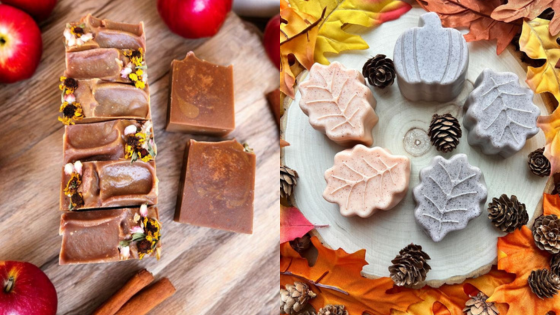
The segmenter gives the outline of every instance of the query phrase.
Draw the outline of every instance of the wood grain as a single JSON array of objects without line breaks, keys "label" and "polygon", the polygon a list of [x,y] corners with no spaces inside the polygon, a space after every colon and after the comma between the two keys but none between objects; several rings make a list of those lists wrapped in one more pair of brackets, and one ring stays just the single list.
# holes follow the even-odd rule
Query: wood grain
[{"label": "wood grain", "polygon": [[[278,132],[264,95],[278,86],[278,72],[265,56],[259,34],[231,13],[219,34],[210,39],[186,40],[171,33],[158,16],[154,1],[74,1],[60,0],[50,18],[41,24],[44,50],[40,67],[31,79],[13,85],[0,85],[0,144],[0,169],[1,235],[0,260],[26,260],[40,267],[52,280],[58,292],[60,314],[88,314],[115,292],[138,270],[145,267],[158,278],[168,277],[177,289],[177,293],[154,310],[152,314],[224,314],[241,309],[243,314],[270,314],[277,304],[279,224],[277,170],[279,155]],[[59,222],[58,197],[62,151],[63,126],[57,121],[59,102],[58,77],[64,72],[64,51],[62,33],[65,23],[76,20],[88,13],[100,17],[126,22],[145,21],[147,37],[147,57],[153,118],[159,152],[156,161],[159,181],[159,203],[160,217],[164,228],[162,237],[163,251],[161,260],[150,259],[109,264],[58,266],[58,256],[61,239],[58,235]],[[236,112],[236,130],[227,137],[250,143],[257,155],[257,168],[254,235],[243,235],[180,224],[172,221],[185,142],[192,136],[164,131],[167,108],[170,64],[173,59],[182,59],[189,50],[194,50],[197,56],[218,64],[234,64]],[[218,140],[217,138],[194,137],[199,140]]]}]

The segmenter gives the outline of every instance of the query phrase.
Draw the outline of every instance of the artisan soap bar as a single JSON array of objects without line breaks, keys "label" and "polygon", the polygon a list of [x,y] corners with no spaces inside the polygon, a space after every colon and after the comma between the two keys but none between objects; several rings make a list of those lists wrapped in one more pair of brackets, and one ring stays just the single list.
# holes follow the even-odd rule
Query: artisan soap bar
[{"label": "artisan soap bar", "polygon": [[358,145],[353,148],[335,154],[334,166],[325,172],[325,179],[328,184],[322,196],[328,201],[339,204],[341,214],[345,216],[357,215],[361,217],[369,217],[378,210],[389,210],[399,203],[405,196],[408,188],[410,173],[410,160],[404,156],[392,155],[388,150],[379,147],[369,148],[362,145]]},{"label": "artisan soap bar", "polygon": [[415,212],[415,218],[434,242],[440,242],[450,231],[464,229],[470,220],[479,216],[487,197],[487,190],[482,172],[479,168],[470,165],[465,154],[458,154],[453,156],[448,160],[440,156],[435,156],[429,165],[420,171],[420,184],[413,189],[413,195],[417,205]]},{"label": "artisan soap bar", "polygon": [[327,135],[329,139],[343,146],[350,146],[360,143],[369,146],[373,143],[372,129],[379,119],[374,111],[376,102],[371,91],[365,84],[365,80],[359,71],[346,69],[340,62],[334,62],[327,66],[316,63],[311,68],[308,80],[300,84],[300,89],[302,96],[300,103],[301,110],[309,117],[309,122],[313,128]]},{"label": "artisan soap bar", "polygon": [[395,45],[393,57],[400,91],[405,98],[414,101],[420,100],[445,102],[453,99],[459,95],[463,87],[468,66],[469,54],[465,39],[459,31],[451,28],[443,28],[437,13],[431,12],[421,15],[418,27],[408,30],[399,37]]},{"label": "artisan soap bar", "polygon": [[[148,156],[151,150],[155,155],[157,151],[155,143],[153,141],[153,129],[150,121],[145,122],[130,120],[115,120],[111,121],[88,124],[72,125],[65,126],[65,132],[63,138],[63,157],[64,163],[73,163],[77,161],[85,162],[90,161],[107,161],[125,159],[131,159],[134,152],[130,151],[136,151],[142,155],[143,150],[140,149],[144,146]],[[143,141],[141,145],[136,146],[137,141]],[[143,155],[138,158],[142,159]]]},{"label": "artisan soap bar", "polygon": [[68,24],[63,33],[65,45],[67,51],[76,51],[100,48],[107,48],[130,49],[136,50],[142,47],[145,51],[145,42],[146,42],[143,22],[136,24],[121,23],[94,17],[89,13],[78,22]]},{"label": "artisan soap bar", "polygon": [[182,132],[196,134],[205,134],[223,136],[234,130],[235,124],[233,66],[226,67],[213,64],[197,58],[192,51],[182,60],[174,60],[171,65],[171,80],[170,97],[166,130],[172,132]]},{"label": "artisan soap bar", "polygon": [[[63,237],[59,259],[59,265],[73,264],[100,263],[142,258],[146,256],[159,256],[161,248],[160,238],[161,234],[158,211],[157,207],[147,207],[145,205],[139,208],[127,208],[78,212],[65,212],[61,217],[59,234]],[[134,233],[135,239],[131,240]],[[145,237],[149,235],[149,240]]]},{"label": "artisan soap bar", "polygon": [[533,92],[528,88],[520,86],[519,79],[516,74],[508,72],[498,73],[490,69],[485,69],[476,80],[473,91],[469,95],[464,106],[465,113],[463,119],[463,123],[468,132],[468,141],[471,146],[479,146],[483,153],[491,155],[498,154],[506,158],[521,150],[528,139],[532,137],[538,133],[537,120],[541,110],[533,102]]},{"label": "artisan soap bar", "polygon": [[131,82],[127,77],[123,78],[121,72],[125,66],[129,62],[129,58],[124,55],[120,50],[112,48],[99,48],[101,49],[96,49],[74,52],[66,52],[66,66],[65,77],[71,77],[77,79],[93,79],[97,78],[109,81],[122,82]]},{"label": "artisan soap bar", "polygon": [[144,204],[157,204],[158,188],[158,183],[154,161],[147,162],[139,161],[132,163],[126,160],[113,161],[78,162],[66,164],[63,169],[60,198],[60,210],[77,210],[98,208],[134,206]]},{"label": "artisan soap bar", "polygon": [[200,226],[251,234],[253,226],[253,209],[256,163],[256,156],[247,146],[243,146],[235,140],[216,142],[198,142],[191,139],[187,144],[185,155],[185,162],[183,170],[175,215],[175,221]]}]

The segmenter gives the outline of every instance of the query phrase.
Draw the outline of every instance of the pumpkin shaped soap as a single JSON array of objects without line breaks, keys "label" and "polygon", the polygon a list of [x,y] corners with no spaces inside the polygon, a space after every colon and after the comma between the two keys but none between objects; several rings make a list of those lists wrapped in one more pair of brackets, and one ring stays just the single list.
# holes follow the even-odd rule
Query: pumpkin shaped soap
[{"label": "pumpkin shaped soap", "polygon": [[394,51],[394,61],[400,91],[403,96],[412,101],[420,100],[445,102],[453,99],[459,95],[463,87],[468,66],[468,48],[462,35],[458,30],[442,27],[440,19],[436,13],[431,12],[422,15],[419,22],[419,26],[406,31],[397,40]]}]

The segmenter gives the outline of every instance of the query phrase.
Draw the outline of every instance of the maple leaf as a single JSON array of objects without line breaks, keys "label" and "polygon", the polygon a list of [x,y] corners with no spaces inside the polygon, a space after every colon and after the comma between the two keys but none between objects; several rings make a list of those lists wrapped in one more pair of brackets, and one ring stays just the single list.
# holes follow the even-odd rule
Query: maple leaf
[{"label": "maple leaf", "polygon": [[328,184],[322,196],[329,202],[335,202],[339,204],[341,214],[345,216],[356,215],[367,217],[373,214],[377,209],[388,210],[398,203],[406,194],[408,187],[410,172],[410,161],[407,157],[393,155],[380,147],[368,148],[362,145],[358,145],[353,148],[338,153],[335,157],[334,166],[325,172],[325,178]]},{"label": "maple leaf", "polygon": [[310,15],[318,19],[326,8],[326,16],[319,26],[319,31],[315,53],[315,61],[324,64],[330,64],[325,55],[326,53],[335,54],[349,50],[363,50],[369,47],[367,43],[358,35],[345,31],[345,27],[349,25],[357,25],[365,27],[370,27],[384,23],[384,22],[396,19],[409,10],[411,6],[405,2],[392,0],[317,0],[313,1],[303,0],[289,0],[292,7],[299,11]]},{"label": "maple leaf", "polygon": [[544,133],[546,140],[546,144],[544,154],[549,160],[551,164],[551,175],[560,172],[560,110],[555,110],[551,115],[545,116],[540,116],[537,121],[538,127],[542,129]]},{"label": "maple leaf", "polygon": [[556,41],[556,37],[550,35],[548,31],[550,21],[538,18],[531,21],[524,21],[522,33],[519,42],[520,50],[526,53],[529,58],[536,59],[544,59],[547,61],[540,67],[528,67],[526,81],[531,88],[536,93],[551,92],[557,100],[560,101],[560,69],[555,67],[560,59],[560,47]]},{"label": "maple leaf", "polygon": [[[541,269],[549,269],[550,254],[544,251],[539,250],[534,241],[531,229],[524,225],[521,230],[516,230],[512,233],[498,239],[498,269],[503,270],[516,275],[515,280],[511,283],[499,286],[488,300],[494,302],[509,304],[509,312],[513,314],[547,314],[550,310],[560,315],[560,298],[540,299],[532,292],[528,284],[527,280],[532,270]],[[545,216],[551,214],[560,215],[560,196],[544,194],[543,201],[543,210]]]},{"label": "maple leaf", "polygon": [[308,221],[298,208],[294,207],[286,207],[281,204],[280,221],[280,243],[288,242],[293,240],[296,238],[301,237],[313,229],[319,227],[326,227],[326,225],[315,225]]},{"label": "maple leaf", "polygon": [[308,284],[317,297],[309,301],[316,310],[328,304],[345,305],[348,312],[352,315],[361,314],[365,312],[372,315],[390,315],[391,309],[406,311],[409,305],[422,301],[408,288],[395,293],[386,293],[394,286],[391,278],[368,279],[361,276],[362,267],[367,264],[365,260],[365,249],[350,254],[341,249],[335,250],[326,248],[315,236],[311,240],[318,252],[317,260],[313,266],[309,266],[307,260],[302,258],[286,243],[281,245],[280,281],[282,286],[298,281],[302,281]]},{"label": "maple leaf", "polygon": [[506,48],[518,31],[521,26],[517,23],[507,23],[495,20],[491,17],[492,11],[503,3],[502,0],[487,0],[483,1],[471,0],[416,0],[425,10],[437,13],[440,17],[444,26],[449,27],[469,27],[469,33],[464,35],[466,42],[497,39],[497,54],[501,54]]},{"label": "maple leaf", "polygon": [[524,18],[528,20],[532,20],[536,18],[544,11],[549,8],[553,9],[555,13],[558,12],[558,14],[555,14],[551,22],[549,31],[551,35],[556,36],[560,31],[560,1],[556,0],[509,0],[507,4],[502,5],[498,7],[492,12],[491,17],[496,20],[509,23]]}]

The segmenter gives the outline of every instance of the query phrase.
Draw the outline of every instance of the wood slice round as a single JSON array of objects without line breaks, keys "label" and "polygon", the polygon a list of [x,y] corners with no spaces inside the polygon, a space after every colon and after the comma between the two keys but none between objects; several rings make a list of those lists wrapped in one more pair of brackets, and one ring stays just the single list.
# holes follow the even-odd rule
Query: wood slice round
[{"label": "wood slice round", "polygon": [[[523,150],[508,158],[484,155],[479,149],[469,146],[465,128],[458,148],[449,154],[439,153],[430,143],[427,131],[433,114],[450,113],[462,121],[462,105],[473,88],[473,84],[483,69],[490,68],[496,71],[509,71],[517,74],[524,86],[526,74],[514,55],[507,50],[497,57],[495,42],[468,43],[470,59],[466,83],[462,92],[455,100],[446,103],[426,102],[410,102],[402,97],[396,83],[385,89],[372,89],[378,105],[375,110],[380,119],[373,131],[374,145],[389,149],[394,154],[409,156],[411,163],[410,185],[406,198],[390,211],[379,211],[369,218],[342,217],[337,204],[332,204],[323,199],[322,194],[326,186],[324,172],[333,165],[334,155],[345,148],[337,145],[321,133],[313,129],[299,106],[301,95],[297,93],[296,98],[288,110],[285,119],[284,139],[292,145],[284,149],[284,160],[286,165],[298,171],[300,178],[294,192],[296,204],[302,212],[313,224],[330,226],[316,230],[325,244],[333,248],[342,248],[349,252],[366,249],[366,259],[369,264],[362,269],[365,276],[378,277],[389,276],[388,267],[401,248],[412,242],[420,245],[431,257],[430,263],[432,270],[428,273],[427,284],[432,286],[462,282],[464,278],[476,276],[488,271],[497,258],[497,237],[504,235],[494,228],[487,216],[486,208],[482,210],[482,215],[470,222],[466,229],[449,233],[441,242],[434,243],[414,220],[415,203],[412,196],[412,190],[419,182],[419,171],[428,164],[434,156],[441,155],[448,158],[457,153],[466,153],[471,164],[480,168],[484,174],[488,190],[488,201],[503,194],[516,195],[521,202],[525,203],[531,217],[539,205],[547,179],[538,177],[530,173],[527,164],[527,155],[532,151],[545,145],[545,139],[542,131],[527,142]],[[375,29],[361,34],[371,47],[367,50],[347,53],[330,58],[330,62],[339,61],[348,68],[360,70],[368,58],[380,53],[392,58],[394,45],[398,36],[409,28],[417,26],[419,16],[426,11],[415,8],[395,21],[388,22]],[[543,114],[547,114],[547,109],[540,96],[536,95],[533,100]]]}]

